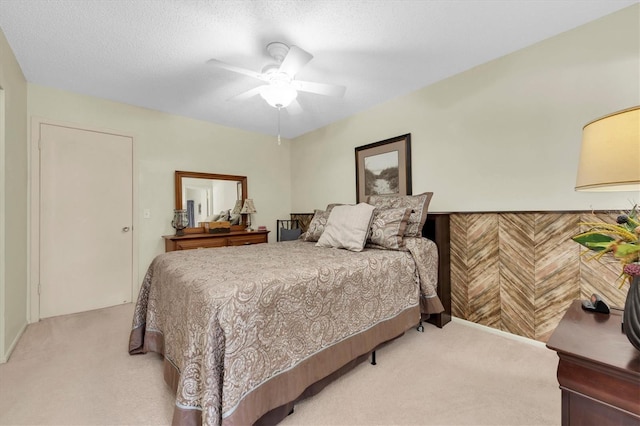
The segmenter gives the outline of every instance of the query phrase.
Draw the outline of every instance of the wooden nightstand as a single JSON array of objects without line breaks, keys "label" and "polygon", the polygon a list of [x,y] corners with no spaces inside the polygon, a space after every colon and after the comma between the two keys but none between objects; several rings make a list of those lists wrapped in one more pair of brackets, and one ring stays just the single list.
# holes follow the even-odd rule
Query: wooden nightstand
[{"label": "wooden nightstand", "polygon": [[233,232],[214,234],[207,233],[191,234],[186,234],[182,236],[168,235],[162,237],[165,239],[165,252],[203,248],[208,248],[228,246],[234,246],[267,243],[269,231],[231,231]]},{"label": "wooden nightstand", "polygon": [[557,352],[559,357],[557,375],[562,393],[562,425],[640,425],[640,352],[635,349],[621,330],[622,311],[612,309],[609,315],[585,311],[581,307],[581,301],[574,301],[547,343],[547,347]]}]

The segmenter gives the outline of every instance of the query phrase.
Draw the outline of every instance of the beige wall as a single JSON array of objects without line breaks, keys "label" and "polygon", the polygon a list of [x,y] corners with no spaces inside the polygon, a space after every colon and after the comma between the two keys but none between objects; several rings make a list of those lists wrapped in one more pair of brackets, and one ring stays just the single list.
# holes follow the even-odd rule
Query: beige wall
[{"label": "beige wall", "polygon": [[292,206],[294,211],[310,211],[332,202],[355,202],[355,147],[407,133],[412,133],[412,171],[413,193],[435,191],[430,210],[439,212],[462,211],[575,210],[629,208],[632,201],[640,202],[640,195],[632,193],[578,193],[574,191],[582,128],[584,124],[605,114],[640,103],[640,4],[619,12],[483,65],[295,139],[292,143]]},{"label": "beige wall", "polygon": [[0,98],[4,97],[4,108],[0,107],[0,113],[5,114],[0,119],[0,362],[4,362],[25,326],[27,319],[27,221],[28,217],[27,206],[28,189],[27,184],[27,84],[22,72],[1,30],[0,31],[0,88],[3,92]]},{"label": "beige wall", "polygon": [[[640,5],[635,6],[376,107],[278,146],[275,138],[105,100],[27,84],[4,37],[0,32],[0,82],[6,102],[0,170],[1,211],[0,228],[0,362],[25,325],[27,305],[27,242],[28,116],[129,133],[135,137],[136,202],[135,222],[138,242],[138,286],[150,260],[164,249],[160,236],[174,232],[170,225],[173,206],[173,170],[184,170],[248,175],[249,192],[258,209],[252,223],[273,228],[277,218],[286,217],[290,211],[310,211],[332,202],[355,202],[354,147],[406,133],[412,133],[413,192],[434,191],[432,211],[492,211],[627,208],[631,200],[638,201],[638,194],[574,193],[574,186],[582,125],[601,115],[640,103],[639,39]],[[151,209],[151,219],[142,219],[142,209]]]},{"label": "beige wall", "polygon": [[[270,240],[275,241],[275,225],[278,218],[287,217],[291,209],[289,141],[283,140],[279,146],[275,137],[267,136],[124,104],[35,85],[29,83],[28,94],[28,109],[30,117],[39,117],[125,133],[134,136],[134,171],[137,181],[137,199],[134,226],[137,230],[139,267],[137,283],[138,287],[154,255],[164,252],[164,242],[160,236],[175,233],[170,223],[173,216],[174,202],[174,170],[243,175],[248,177],[248,193],[254,200],[258,213],[252,215],[252,224],[265,225],[273,231]],[[144,219],[142,214],[144,209],[150,209],[152,218]]]}]

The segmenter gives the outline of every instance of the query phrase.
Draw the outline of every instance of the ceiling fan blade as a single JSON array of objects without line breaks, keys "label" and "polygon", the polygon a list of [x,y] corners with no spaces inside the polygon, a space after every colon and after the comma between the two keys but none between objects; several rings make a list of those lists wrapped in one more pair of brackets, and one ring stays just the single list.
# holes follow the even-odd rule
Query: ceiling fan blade
[{"label": "ceiling fan blade", "polygon": [[292,77],[294,77],[300,69],[310,61],[314,57],[310,53],[296,46],[290,46],[289,50],[286,56],[283,60],[279,68],[279,72],[283,72],[287,74]]},{"label": "ceiling fan blade", "polygon": [[264,81],[266,80],[263,74],[259,73],[243,68],[232,65],[215,59],[211,59],[207,61],[207,64],[234,72],[245,75]]},{"label": "ceiling fan blade", "polygon": [[313,93],[329,96],[342,97],[346,91],[346,87],[337,85],[335,85],[295,80],[290,83],[296,90]]},{"label": "ceiling fan blade", "polygon": [[288,114],[293,115],[298,115],[303,113],[303,109],[299,103],[295,98],[286,108]]},{"label": "ceiling fan blade", "polygon": [[242,101],[250,98],[259,94],[260,94],[261,89],[266,85],[262,85],[257,87],[241,93],[230,98],[227,100],[234,101]]}]

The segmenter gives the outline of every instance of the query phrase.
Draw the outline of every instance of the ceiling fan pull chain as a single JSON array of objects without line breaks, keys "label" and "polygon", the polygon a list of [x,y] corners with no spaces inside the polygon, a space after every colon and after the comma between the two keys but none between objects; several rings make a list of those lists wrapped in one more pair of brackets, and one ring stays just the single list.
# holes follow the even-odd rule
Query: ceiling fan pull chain
[{"label": "ceiling fan pull chain", "polygon": [[281,107],[279,107],[277,108],[278,112],[278,133],[277,137],[278,145],[281,145],[280,125],[280,121]]}]

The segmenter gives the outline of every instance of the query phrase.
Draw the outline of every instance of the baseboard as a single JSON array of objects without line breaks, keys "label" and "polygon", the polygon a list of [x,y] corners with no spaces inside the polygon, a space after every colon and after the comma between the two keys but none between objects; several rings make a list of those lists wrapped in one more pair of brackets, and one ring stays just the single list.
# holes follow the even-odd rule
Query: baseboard
[{"label": "baseboard", "polygon": [[7,349],[6,353],[2,354],[0,354],[0,364],[6,363],[9,359],[13,350],[14,350],[18,342],[26,329],[28,325],[29,324],[25,322],[20,330],[12,342]]},{"label": "baseboard", "polygon": [[473,322],[456,317],[452,317],[452,321],[466,325],[475,328],[513,340],[525,343],[538,347],[542,348],[546,348],[546,344],[543,342],[517,335]]}]

